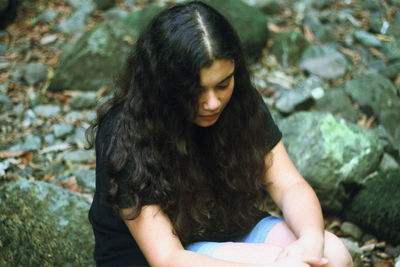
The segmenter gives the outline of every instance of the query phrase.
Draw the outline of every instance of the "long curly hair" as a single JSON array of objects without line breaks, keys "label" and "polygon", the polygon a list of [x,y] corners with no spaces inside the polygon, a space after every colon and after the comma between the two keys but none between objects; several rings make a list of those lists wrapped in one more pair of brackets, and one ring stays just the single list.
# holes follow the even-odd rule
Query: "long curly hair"
[{"label": "long curly hair", "polygon": [[[157,15],[139,37],[117,81],[114,96],[97,110],[97,121],[89,129],[89,138],[93,146],[93,136],[110,109],[117,105],[122,105],[108,151],[110,186],[109,199],[117,211],[118,173],[125,168],[130,168],[128,187],[131,214],[120,214],[125,218],[136,219],[147,199],[155,201],[170,218],[175,232],[183,243],[213,238],[245,231],[255,223],[255,218],[259,216],[265,192],[264,175],[265,171],[264,156],[271,149],[267,141],[269,133],[260,106],[258,93],[252,85],[239,38],[232,27],[220,13],[202,2],[192,2],[168,8]],[[200,69],[211,65],[217,59],[232,59],[235,64],[235,85],[232,97],[217,122],[213,126],[202,128],[195,125],[190,121],[196,113],[196,105],[200,92]]]}]

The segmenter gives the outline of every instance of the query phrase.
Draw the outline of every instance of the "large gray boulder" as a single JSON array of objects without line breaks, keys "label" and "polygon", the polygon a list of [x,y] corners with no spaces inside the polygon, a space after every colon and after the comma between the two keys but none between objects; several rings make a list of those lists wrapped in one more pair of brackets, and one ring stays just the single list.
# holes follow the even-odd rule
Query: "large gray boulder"
[{"label": "large gray boulder", "polygon": [[125,61],[130,51],[136,37],[134,33],[126,24],[116,21],[106,21],[82,35],[73,46],[62,55],[62,59],[57,68],[54,76],[50,83],[49,90],[53,91],[70,90],[95,91],[106,85],[111,85],[114,77],[118,72]]},{"label": "large gray boulder", "polygon": [[341,78],[346,74],[347,70],[348,63],[346,59],[343,54],[342,54],[334,48],[328,46],[322,45],[309,45],[305,50],[301,56],[300,65],[301,69],[305,70],[322,78],[330,80],[335,80]]},{"label": "large gray boulder", "polygon": [[315,112],[300,112],[294,114],[283,120],[278,124],[283,133],[283,141],[293,162],[300,172],[315,190],[321,202],[323,209],[328,212],[337,213],[341,211],[343,206],[343,202],[348,196],[348,191],[355,186],[362,184],[365,177],[377,168],[383,151],[383,147],[377,135],[366,129],[347,122],[343,119],[335,117],[329,113]]},{"label": "large gray boulder", "polygon": [[123,21],[126,24],[138,35],[142,32],[149,22],[159,13],[164,9],[161,6],[153,5],[146,8],[131,13],[124,18]]},{"label": "large gray boulder", "polygon": [[3,182],[0,186],[0,256],[0,266],[89,266],[93,265],[92,255],[94,247],[94,240],[92,230],[87,217],[90,206],[89,200],[59,187],[45,182],[20,179],[10,182]]},{"label": "large gray boulder", "polygon": [[384,76],[375,72],[367,72],[361,76],[349,81],[345,85],[345,89],[353,99],[367,114],[376,116],[378,120],[392,136],[396,143],[400,143],[400,98],[397,94],[397,91],[392,82]]},{"label": "large gray boulder", "polygon": [[230,22],[238,34],[242,42],[246,54],[251,63],[256,61],[262,56],[262,51],[266,45],[269,33],[267,26],[267,18],[260,10],[247,4],[240,0],[203,0],[201,1],[213,7],[226,17],[229,22]]},{"label": "large gray boulder", "polygon": [[358,118],[358,110],[354,107],[352,102],[349,96],[345,92],[342,88],[337,88],[335,89],[327,90],[324,94],[324,96],[316,101],[315,110],[323,112],[327,112],[331,113],[336,116],[341,117],[353,123],[357,122]]}]

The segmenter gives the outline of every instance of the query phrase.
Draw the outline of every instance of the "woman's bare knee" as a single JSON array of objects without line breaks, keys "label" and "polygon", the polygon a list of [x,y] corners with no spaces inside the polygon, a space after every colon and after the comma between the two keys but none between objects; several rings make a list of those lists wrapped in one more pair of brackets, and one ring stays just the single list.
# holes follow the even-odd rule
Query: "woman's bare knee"
[{"label": "woman's bare knee", "polygon": [[288,226],[284,221],[282,221],[278,223],[270,230],[264,242],[268,244],[271,244],[276,245],[281,247],[285,247],[291,243],[297,240],[297,238],[290,228]]},{"label": "woman's bare knee", "polygon": [[327,231],[325,231],[325,248],[324,253],[326,258],[328,258],[329,262],[330,263],[326,266],[329,267],[352,267],[353,265],[352,259],[350,254],[345,246],[341,240],[335,235]]}]

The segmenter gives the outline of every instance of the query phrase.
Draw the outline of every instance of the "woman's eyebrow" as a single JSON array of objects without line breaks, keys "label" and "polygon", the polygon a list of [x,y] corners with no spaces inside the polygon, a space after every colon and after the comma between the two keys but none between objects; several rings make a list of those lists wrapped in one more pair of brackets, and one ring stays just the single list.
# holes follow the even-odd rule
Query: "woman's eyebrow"
[{"label": "woman's eyebrow", "polygon": [[234,74],[234,71],[231,73],[226,77],[217,84],[220,84],[226,81],[231,78]]}]

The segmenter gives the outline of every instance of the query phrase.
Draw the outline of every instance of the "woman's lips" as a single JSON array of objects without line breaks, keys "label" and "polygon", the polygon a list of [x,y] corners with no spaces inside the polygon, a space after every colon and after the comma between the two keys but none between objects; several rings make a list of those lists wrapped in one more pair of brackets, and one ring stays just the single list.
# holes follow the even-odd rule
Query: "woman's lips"
[{"label": "woman's lips", "polygon": [[218,117],[219,113],[214,113],[216,114],[208,115],[200,115],[201,118],[205,120],[209,120],[210,121],[216,119]]}]

